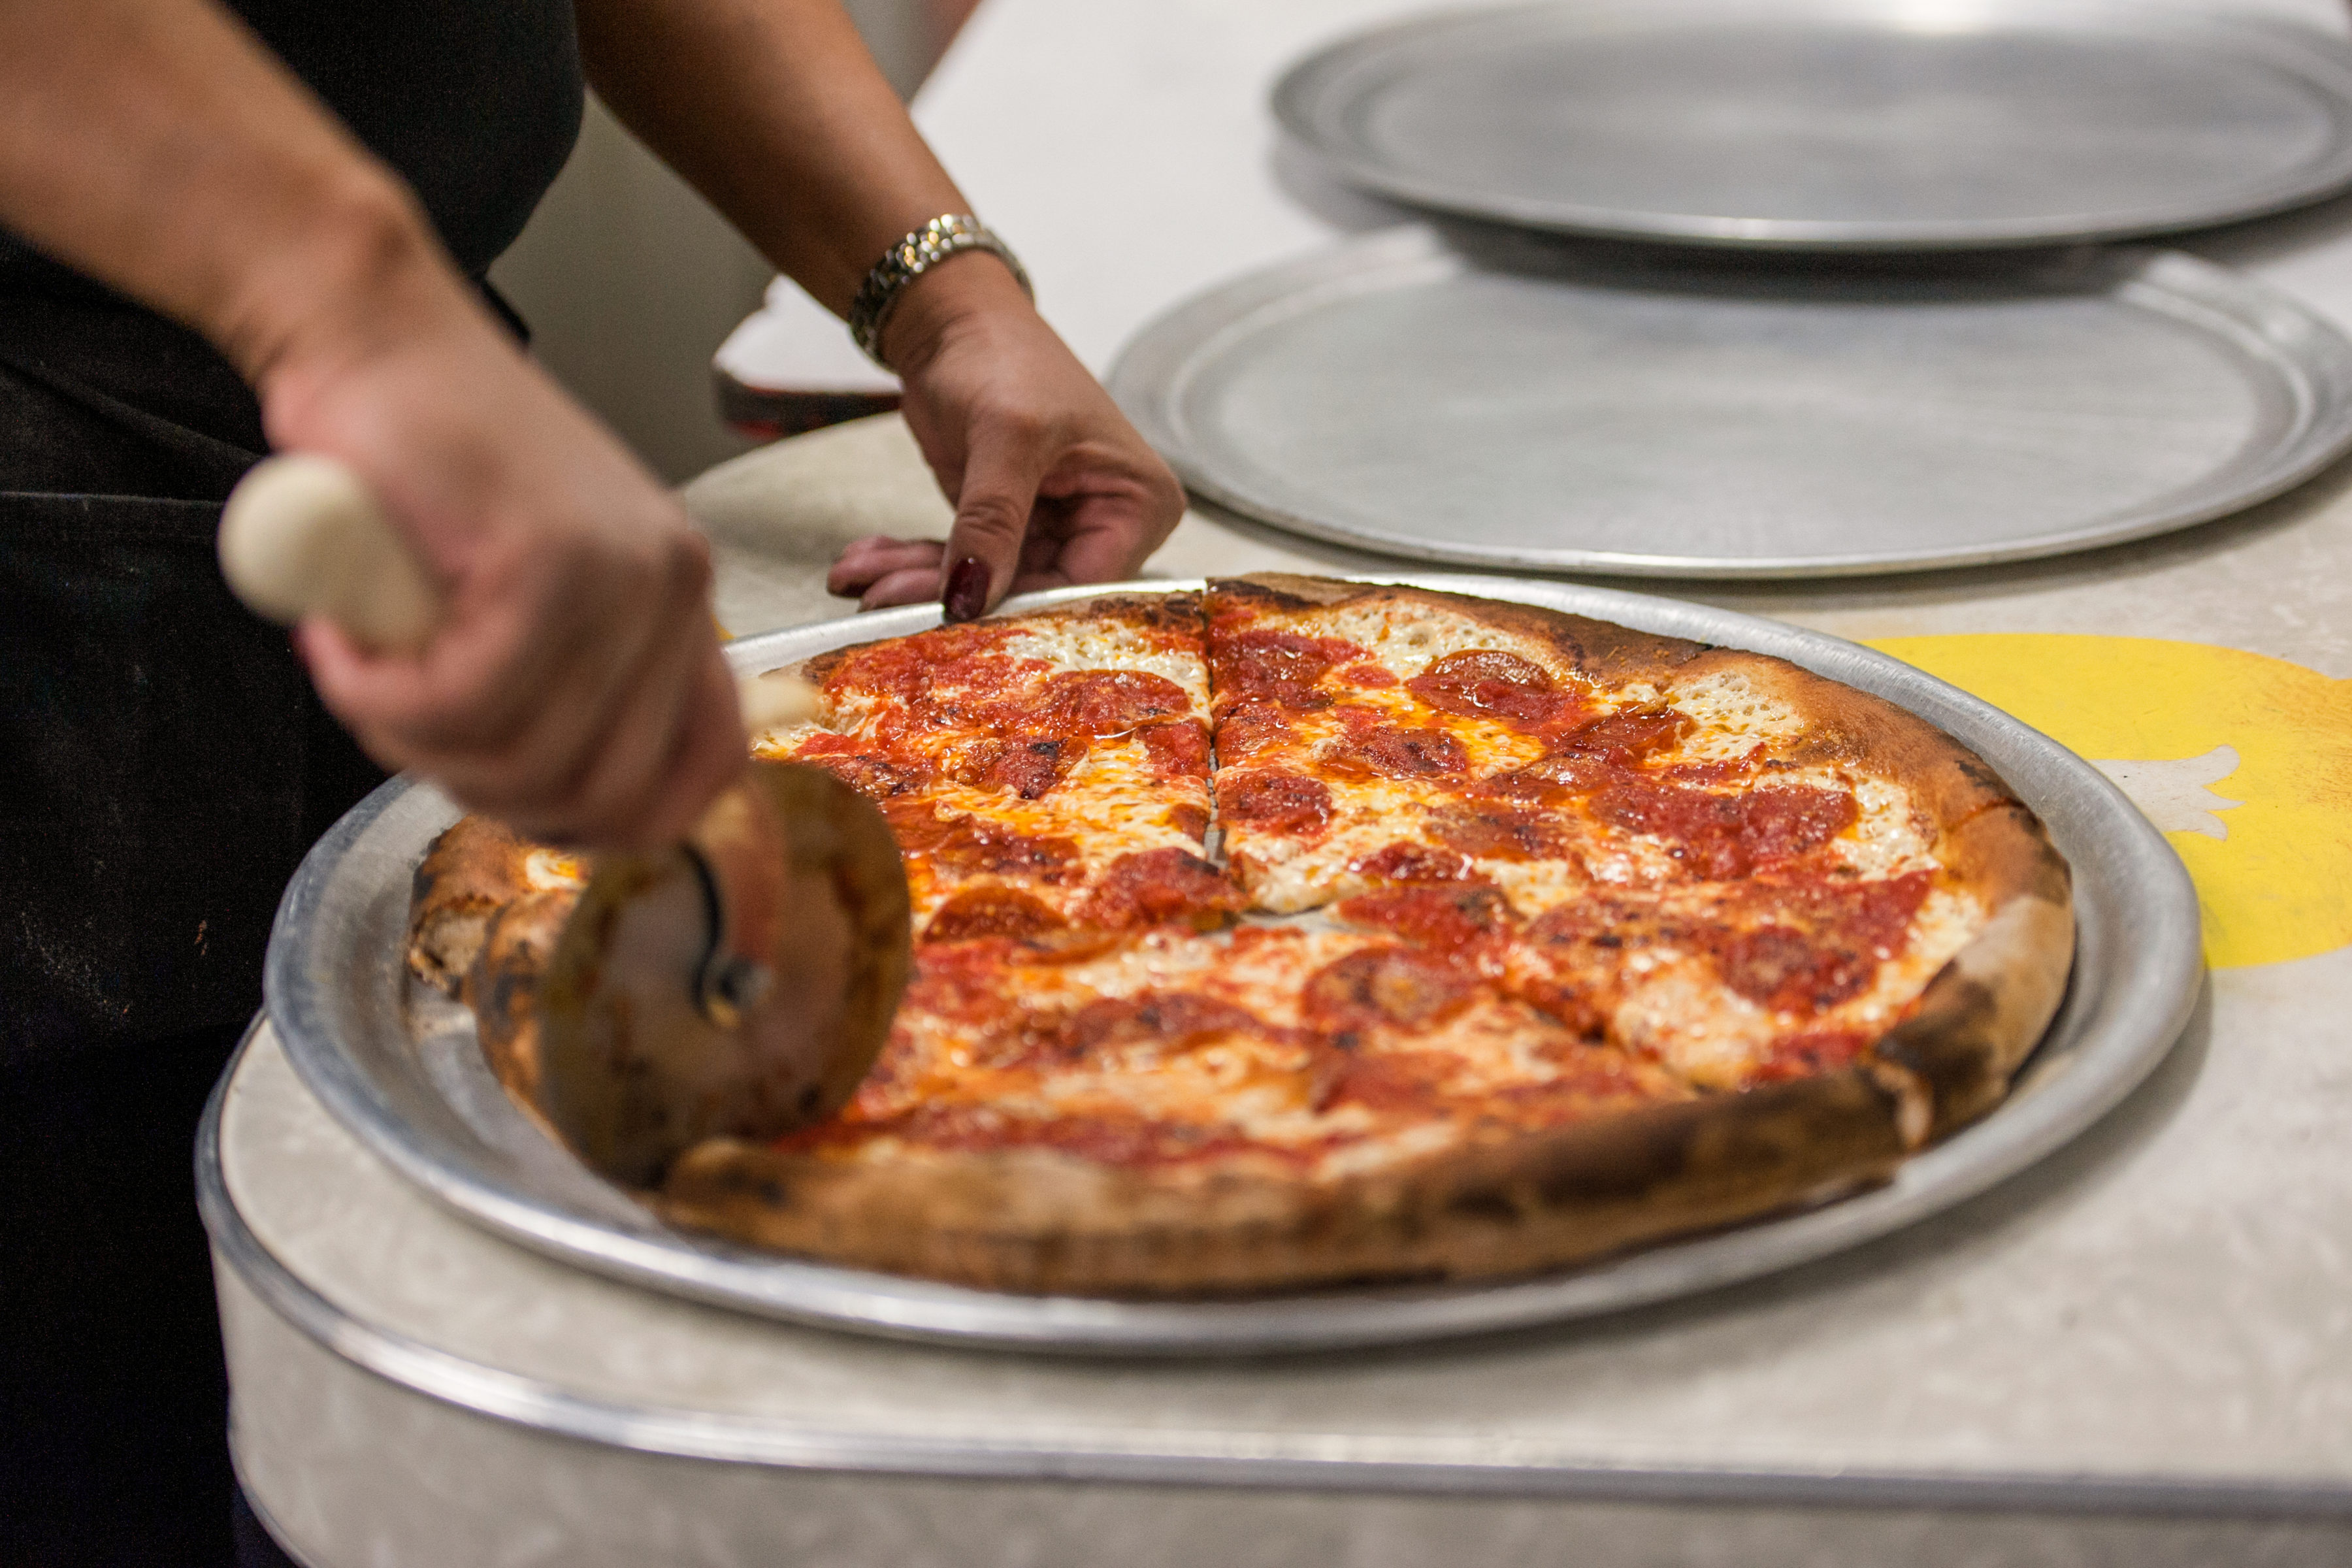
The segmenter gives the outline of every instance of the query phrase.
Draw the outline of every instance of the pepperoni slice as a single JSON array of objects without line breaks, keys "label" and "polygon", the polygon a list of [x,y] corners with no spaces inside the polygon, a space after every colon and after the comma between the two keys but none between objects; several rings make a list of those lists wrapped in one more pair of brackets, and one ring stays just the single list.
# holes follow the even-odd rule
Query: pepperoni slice
[{"label": "pepperoni slice", "polygon": [[1469,858],[1459,852],[1400,841],[1349,863],[1349,870],[1360,876],[1391,881],[1411,883],[1460,882],[1472,879],[1474,868]]},{"label": "pepperoni slice", "polygon": [[1865,1032],[1848,1030],[1813,1030],[1775,1041],[1752,1074],[1752,1081],[1766,1082],[1811,1077],[1848,1067],[1870,1047],[1873,1038]]},{"label": "pepperoni slice", "polygon": [[1737,993],[1776,1012],[1816,1013],[1832,1007],[1865,989],[1878,968],[1874,955],[1819,944],[1801,932],[1783,924],[1768,924],[1730,937],[1717,951],[1717,963],[1727,984]]},{"label": "pepperoni slice", "polygon": [[1593,810],[1602,820],[1625,830],[1659,837],[1696,876],[1707,880],[1727,880],[1745,877],[1760,865],[1789,859],[1826,844],[1858,819],[1858,805],[1850,792],[1801,786],[1727,795],[1622,779],[1592,796]]},{"label": "pepperoni slice", "polygon": [[930,782],[933,775],[928,768],[872,754],[837,752],[813,752],[805,747],[794,753],[794,759],[825,768],[858,793],[879,802],[919,789]]},{"label": "pepperoni slice", "polygon": [[959,891],[937,910],[923,931],[925,942],[958,942],[993,937],[1028,938],[1066,929],[1068,922],[1061,914],[1028,891],[999,886],[984,886]]},{"label": "pepperoni slice", "polygon": [[1146,1044],[1184,1049],[1228,1034],[1266,1033],[1266,1026],[1252,1013],[1234,1004],[1192,992],[1148,992],[1130,997],[1094,999],[1077,1011],[1056,1033],[1055,1050],[1072,1059],[1110,1049]]},{"label": "pepperoni slice", "polygon": [[1273,833],[1302,837],[1318,832],[1328,825],[1331,813],[1331,793],[1322,782],[1292,772],[1270,769],[1238,774],[1225,773],[1218,782],[1219,808],[1234,820],[1249,824]]},{"label": "pepperoni slice", "polygon": [[1573,706],[1575,699],[1559,690],[1550,673],[1522,657],[1494,649],[1474,649],[1444,656],[1404,684],[1418,699],[1441,711],[1465,716],[1496,718],[1521,726],[1537,726],[1558,717]]},{"label": "pepperoni slice", "polygon": [[1180,848],[1170,847],[1119,856],[1107,869],[1089,898],[1086,917],[1091,925],[1114,930],[1184,920],[1205,929],[1244,903],[1240,889],[1213,865]]},{"label": "pepperoni slice", "polygon": [[1447,886],[1412,886],[1360,895],[1340,901],[1335,911],[1339,919],[1354,925],[1379,928],[1416,944],[1417,948],[1452,958],[1491,948],[1509,933],[1515,923],[1510,905],[1498,889],[1484,884]]},{"label": "pepperoni slice", "polygon": [[1210,752],[1207,736],[1200,723],[1188,720],[1151,724],[1139,732],[1156,775],[1163,779],[1205,777],[1209,771]]},{"label": "pepperoni slice", "polygon": [[1123,734],[1152,721],[1186,714],[1192,705],[1184,690],[1173,681],[1159,675],[1137,671],[1087,670],[1059,673],[1048,681],[1040,701],[1041,729],[1065,729],[1097,738]]},{"label": "pepperoni slice", "polygon": [[896,801],[884,808],[901,848],[911,860],[926,858],[942,869],[968,875],[981,873],[1025,876],[1047,882],[1066,882],[1076,876],[1079,856],[1076,842],[1064,836],[1033,836],[976,817],[945,815],[921,803],[906,803],[910,809],[891,810]]},{"label": "pepperoni slice", "polygon": [[1331,699],[1315,689],[1324,674],[1335,666],[1360,658],[1365,651],[1355,644],[1339,639],[1314,638],[1286,631],[1260,629],[1213,639],[1210,651],[1212,680],[1220,696],[1237,701],[1260,700],[1293,708],[1318,708],[1328,706]]},{"label": "pepperoni slice", "polygon": [[1556,806],[1619,781],[1623,771],[1602,760],[1588,756],[1551,755],[1517,770],[1493,776],[1479,783],[1476,792],[1506,799]]},{"label": "pepperoni slice", "polygon": [[1450,1065],[1440,1053],[1385,1050],[1373,1054],[1335,1050],[1320,1074],[1311,1097],[1312,1107],[1318,1112],[1343,1103],[1360,1104],[1376,1112],[1425,1113],[1443,1102]]},{"label": "pepperoni slice", "polygon": [[1750,884],[1741,901],[1761,921],[1716,942],[1713,954],[1727,985],[1751,1000],[1781,1012],[1813,1013],[1832,1007],[1868,987],[1881,964],[1908,947],[1912,921],[1931,888],[1932,873],[1922,870],[1892,879],[1845,884],[1821,882]]},{"label": "pepperoni slice", "polygon": [[1228,766],[1279,743],[1289,733],[1290,725],[1284,710],[1272,702],[1250,701],[1230,710],[1217,721],[1215,745],[1220,762]]},{"label": "pepperoni slice", "polygon": [[1366,730],[1334,747],[1322,761],[1326,772],[1339,777],[1381,776],[1399,779],[1442,777],[1465,772],[1468,764],[1467,752],[1460,741],[1440,729],[1388,725]]},{"label": "pepperoni slice", "polygon": [[1352,686],[1367,689],[1381,689],[1398,686],[1400,678],[1380,663],[1368,660],[1347,666],[1339,670],[1338,679]]},{"label": "pepperoni slice", "polygon": [[1552,746],[1553,756],[1591,758],[1622,765],[1635,763],[1678,742],[1693,728],[1690,721],[1680,713],[1666,708],[1640,708],[1615,712],[1574,730]]},{"label": "pepperoni slice", "polygon": [[823,684],[827,691],[857,690],[906,702],[922,699],[943,675],[953,675],[956,685],[984,689],[1012,682],[1026,663],[995,652],[1014,634],[1007,626],[960,625],[845,650],[824,674]]},{"label": "pepperoni slice", "polygon": [[1441,1023],[1466,1005],[1477,985],[1473,978],[1433,957],[1397,947],[1374,947],[1347,954],[1311,975],[1301,993],[1302,1014],[1311,1026],[1342,1037],[1381,1026],[1423,1030]]},{"label": "pepperoni slice", "polygon": [[1471,857],[1513,861],[1563,858],[1569,851],[1571,842],[1559,817],[1545,811],[1496,805],[1469,804],[1445,806],[1429,814],[1429,833],[1437,842]]},{"label": "pepperoni slice", "polygon": [[1024,799],[1037,799],[1049,792],[1071,772],[1090,748],[1089,738],[1083,734],[987,739],[967,749],[954,773],[959,782],[982,789],[1007,792]]}]

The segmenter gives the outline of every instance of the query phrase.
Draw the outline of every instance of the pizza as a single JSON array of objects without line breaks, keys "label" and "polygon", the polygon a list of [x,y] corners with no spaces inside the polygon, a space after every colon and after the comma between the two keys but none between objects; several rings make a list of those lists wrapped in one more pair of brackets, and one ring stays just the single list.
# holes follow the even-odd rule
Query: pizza
[{"label": "pizza", "polygon": [[[912,899],[916,969],[880,1058],[842,1113],[772,1144],[711,1139],[680,1156],[646,1200],[676,1224],[799,1256],[1003,1290],[1143,1296],[1296,1290],[1350,1281],[1520,1275],[1825,1200],[1885,1181],[1906,1157],[1993,1108],[2054,1012],[2073,958],[2069,871],[2039,821],[1982,760],[1903,709],[1776,659],[1524,605],[1380,584],[1268,575],[1165,593],[1125,593],[837,649],[799,667],[824,698],[817,722],[755,737],[757,753],[826,768],[877,804],[902,847]],[[581,876],[579,863],[467,818],[419,867],[410,967],[473,1005],[493,1068],[526,1103],[535,1087],[530,985]]]}]

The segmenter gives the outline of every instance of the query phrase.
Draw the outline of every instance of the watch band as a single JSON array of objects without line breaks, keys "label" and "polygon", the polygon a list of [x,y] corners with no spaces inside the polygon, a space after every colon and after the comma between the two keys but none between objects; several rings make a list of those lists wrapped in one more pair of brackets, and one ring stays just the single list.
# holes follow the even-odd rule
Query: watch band
[{"label": "watch band", "polygon": [[857,346],[885,370],[892,369],[881,353],[882,332],[908,283],[950,257],[970,250],[984,250],[998,257],[1009,268],[1025,293],[1034,300],[1034,289],[1025,270],[1006,243],[971,215],[945,215],[911,232],[892,247],[866,276],[851,305],[846,320]]}]

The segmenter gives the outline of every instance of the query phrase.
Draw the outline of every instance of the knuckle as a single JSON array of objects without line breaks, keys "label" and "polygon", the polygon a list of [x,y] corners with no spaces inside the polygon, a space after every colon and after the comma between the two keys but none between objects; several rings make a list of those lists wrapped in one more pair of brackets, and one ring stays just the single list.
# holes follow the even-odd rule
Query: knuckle
[{"label": "knuckle", "polygon": [[1026,531],[1029,511],[1027,503],[1003,492],[992,491],[965,498],[959,508],[955,531],[967,540],[972,537],[1011,544],[1017,542]]}]

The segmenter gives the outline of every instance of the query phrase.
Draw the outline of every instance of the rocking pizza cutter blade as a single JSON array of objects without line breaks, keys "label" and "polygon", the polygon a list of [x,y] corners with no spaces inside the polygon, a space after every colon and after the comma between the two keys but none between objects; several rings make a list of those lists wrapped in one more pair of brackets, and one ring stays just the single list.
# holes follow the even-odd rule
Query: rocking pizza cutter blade
[{"label": "rocking pizza cutter blade", "polygon": [[746,776],[719,795],[682,845],[650,855],[601,855],[555,946],[539,996],[541,1110],[592,1167],[629,1186],[651,1185],[676,1156],[709,1136],[772,1139],[830,1114],[847,1101],[880,1051],[909,967],[909,899],[898,847],[880,812],[829,773],[805,764],[753,761]]},{"label": "rocking pizza cutter blade", "polygon": [[[653,854],[602,854],[554,948],[539,994],[540,1110],[589,1165],[625,1185],[652,1184],[677,1155],[709,1136],[775,1137],[830,1113],[845,1102],[879,1052],[909,968],[909,899],[898,851],[881,813],[828,773],[810,765],[756,761],[713,802],[679,846]],[[439,594],[360,479],[333,459],[304,455],[267,459],[242,480],[225,510],[219,542],[224,574],[250,608],[282,623],[322,614],[371,647],[421,646],[439,616]],[[814,693],[793,678],[770,675],[742,681],[747,726],[755,732],[814,716]]]}]

